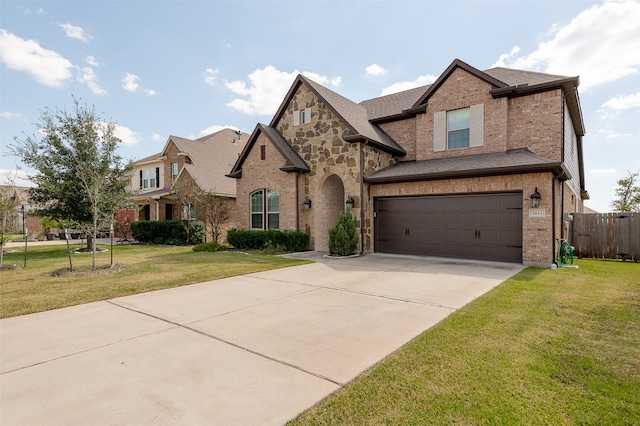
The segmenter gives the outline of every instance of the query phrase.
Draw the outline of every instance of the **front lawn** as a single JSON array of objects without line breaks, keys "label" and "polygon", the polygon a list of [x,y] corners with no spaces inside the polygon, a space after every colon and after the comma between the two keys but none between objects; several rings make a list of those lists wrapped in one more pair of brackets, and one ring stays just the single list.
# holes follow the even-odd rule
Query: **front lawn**
[{"label": "front lawn", "polygon": [[548,270],[528,268],[480,298],[456,312],[290,423],[294,425],[569,425],[640,425],[640,264],[593,260],[578,260],[579,269]]},{"label": "front lawn", "polygon": [[[139,293],[201,282],[249,273],[307,263],[307,261],[263,255],[259,253],[215,252],[193,252],[190,247],[167,246],[114,246],[113,260],[121,271],[109,273],[83,274],[76,276],[51,276],[54,271],[70,267],[65,244],[28,247],[26,268],[21,268],[24,262],[24,253],[22,247],[14,248],[4,255],[3,265],[19,265],[18,269],[0,270],[0,318],[4,318]],[[91,254],[72,254],[73,268],[79,270],[90,270]],[[103,269],[110,266],[111,252],[98,253],[96,265]]]}]

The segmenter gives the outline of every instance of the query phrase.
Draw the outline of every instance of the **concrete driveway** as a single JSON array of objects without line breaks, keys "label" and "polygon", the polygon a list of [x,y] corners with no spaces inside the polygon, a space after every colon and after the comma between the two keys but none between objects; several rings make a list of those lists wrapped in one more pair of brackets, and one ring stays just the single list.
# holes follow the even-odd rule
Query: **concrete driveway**
[{"label": "concrete driveway", "polygon": [[0,425],[33,425],[40,424],[83,425],[145,424],[164,425],[280,425],[310,407],[425,330],[522,269],[521,265],[395,256],[373,255],[344,259],[328,259],[317,253],[307,253],[295,256],[315,259],[317,263],[241,276],[13,318],[0,320]]}]

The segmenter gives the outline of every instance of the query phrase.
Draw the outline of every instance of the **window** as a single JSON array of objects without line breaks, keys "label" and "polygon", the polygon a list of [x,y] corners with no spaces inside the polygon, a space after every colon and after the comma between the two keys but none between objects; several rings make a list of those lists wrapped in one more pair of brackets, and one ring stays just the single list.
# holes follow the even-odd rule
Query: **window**
[{"label": "window", "polygon": [[266,147],[265,145],[261,145],[260,148],[260,154],[261,160],[265,160],[266,158]]},{"label": "window", "polygon": [[171,170],[172,182],[175,182],[179,172],[179,168],[178,163],[171,163]]},{"label": "window", "polygon": [[294,126],[302,125],[307,124],[311,122],[311,108],[306,108],[303,110],[294,110],[293,116]]},{"label": "window", "polygon": [[159,188],[159,168],[153,168],[151,169],[145,169],[140,171],[140,189],[155,188]]},{"label": "window", "polygon": [[251,229],[263,229],[263,191],[261,190],[256,192],[251,195]]},{"label": "window", "polygon": [[471,147],[480,147],[484,145],[484,104],[478,104],[465,108],[447,111],[439,111],[434,114],[433,129],[434,138],[433,141],[433,150],[434,152]]},{"label": "window", "polygon": [[261,189],[251,194],[251,229],[279,229],[279,193],[276,191],[268,189]]},{"label": "window", "polygon": [[181,219],[184,220],[195,220],[197,219],[196,214],[196,207],[193,203],[182,204],[182,214]]},{"label": "window", "polygon": [[271,190],[267,190],[267,229],[279,229],[279,193],[275,191]]},{"label": "window", "polygon": [[469,108],[456,110],[447,112],[447,148],[452,149],[469,147],[470,137],[470,123]]}]

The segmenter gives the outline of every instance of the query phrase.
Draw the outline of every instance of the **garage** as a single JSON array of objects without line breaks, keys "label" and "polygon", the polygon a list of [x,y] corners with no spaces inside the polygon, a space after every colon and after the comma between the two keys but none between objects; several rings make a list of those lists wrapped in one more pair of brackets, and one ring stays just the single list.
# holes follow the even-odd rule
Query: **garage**
[{"label": "garage", "polygon": [[522,263],[522,192],[510,193],[407,197],[388,197],[375,199],[375,252],[388,253],[459,258]]}]

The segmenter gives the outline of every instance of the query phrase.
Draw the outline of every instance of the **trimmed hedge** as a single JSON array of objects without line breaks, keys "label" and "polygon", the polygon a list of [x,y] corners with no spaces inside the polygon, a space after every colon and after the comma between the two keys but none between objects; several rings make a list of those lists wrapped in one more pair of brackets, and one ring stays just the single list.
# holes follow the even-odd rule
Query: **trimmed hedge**
[{"label": "trimmed hedge", "polygon": [[131,231],[134,239],[140,242],[158,244],[182,245],[187,244],[198,244],[205,241],[205,224],[200,221],[189,221],[190,231],[190,241],[187,241],[187,235],[183,220],[166,220],[164,221],[139,221],[131,223]]},{"label": "trimmed hedge", "polygon": [[303,232],[297,231],[265,230],[246,230],[230,229],[227,234],[227,239],[230,244],[238,249],[252,249],[261,250],[266,247],[283,247],[286,251],[293,252],[298,252],[307,250],[309,246],[309,235]]}]

